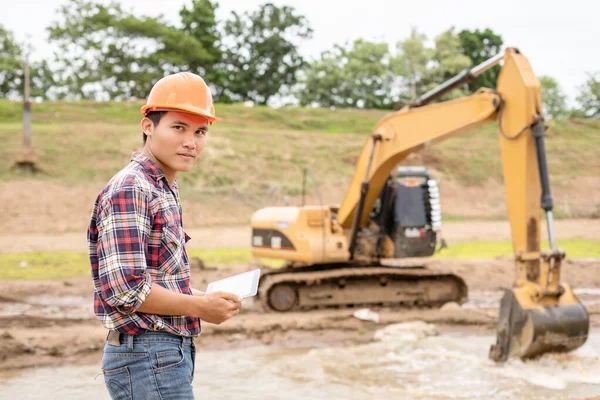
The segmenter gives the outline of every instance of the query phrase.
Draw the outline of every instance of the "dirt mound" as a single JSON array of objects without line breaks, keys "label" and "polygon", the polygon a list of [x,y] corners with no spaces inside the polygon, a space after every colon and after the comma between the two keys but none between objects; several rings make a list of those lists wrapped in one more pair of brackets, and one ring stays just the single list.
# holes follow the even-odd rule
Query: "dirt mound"
[{"label": "dirt mound", "polygon": [[31,354],[35,353],[35,349],[31,346],[22,343],[15,339],[10,333],[6,331],[0,334],[0,363],[4,363],[11,358],[25,354]]}]

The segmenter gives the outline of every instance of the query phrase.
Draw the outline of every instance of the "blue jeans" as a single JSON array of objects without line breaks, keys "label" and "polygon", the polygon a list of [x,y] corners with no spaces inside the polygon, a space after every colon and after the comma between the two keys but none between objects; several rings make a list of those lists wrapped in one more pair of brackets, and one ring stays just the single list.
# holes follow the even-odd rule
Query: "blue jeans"
[{"label": "blue jeans", "polygon": [[106,386],[112,399],[143,400],[194,399],[192,384],[195,362],[196,349],[192,338],[182,337],[164,332],[154,332],[150,331],[140,335],[120,335],[120,346],[110,344],[108,340],[105,344],[102,359],[102,368]]}]

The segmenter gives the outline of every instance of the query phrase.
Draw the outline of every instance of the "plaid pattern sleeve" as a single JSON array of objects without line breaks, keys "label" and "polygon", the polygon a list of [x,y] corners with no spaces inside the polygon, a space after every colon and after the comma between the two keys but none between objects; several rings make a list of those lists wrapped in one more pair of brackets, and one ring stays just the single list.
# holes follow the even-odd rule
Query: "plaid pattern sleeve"
[{"label": "plaid pattern sleeve", "polygon": [[145,299],[151,288],[151,277],[146,271],[147,266],[145,252],[152,226],[152,217],[146,195],[140,190],[133,186],[127,186],[116,192],[107,200],[98,215],[97,223],[99,233],[97,241],[98,267],[98,275],[100,283],[100,292],[104,301],[122,314],[129,315],[137,311]]},{"label": "plaid pattern sleeve", "polygon": [[200,332],[200,320],[194,317],[177,315],[154,315],[138,311],[155,284],[175,292],[191,296],[189,261],[185,246],[190,237],[183,231],[182,214],[176,181],[171,186],[156,163],[143,153],[134,153],[131,163],[113,177],[97,198],[92,213],[87,235],[92,276],[94,285],[94,312],[106,328],[129,334],[140,334],[147,330],[164,331],[183,336],[197,336]]}]

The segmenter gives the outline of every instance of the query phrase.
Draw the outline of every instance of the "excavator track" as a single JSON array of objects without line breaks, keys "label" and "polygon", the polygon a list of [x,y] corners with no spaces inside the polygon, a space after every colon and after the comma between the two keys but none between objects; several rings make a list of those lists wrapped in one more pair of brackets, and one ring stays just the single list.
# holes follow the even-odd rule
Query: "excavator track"
[{"label": "excavator track", "polygon": [[292,268],[264,273],[260,280],[258,294],[264,310],[283,312],[321,308],[331,308],[369,306],[402,306],[437,307],[449,302],[465,303],[468,290],[463,280],[455,275],[433,271],[423,268],[409,268],[374,265],[365,265],[357,266],[339,265],[325,266]]}]

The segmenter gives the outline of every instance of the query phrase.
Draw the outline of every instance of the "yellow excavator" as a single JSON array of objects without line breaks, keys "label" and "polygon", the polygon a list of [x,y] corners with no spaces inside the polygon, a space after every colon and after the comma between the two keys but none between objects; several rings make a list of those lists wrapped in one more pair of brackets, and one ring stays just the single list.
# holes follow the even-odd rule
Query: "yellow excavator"
[{"label": "yellow excavator", "polygon": [[[473,68],[465,71],[423,95],[404,107],[385,116],[378,122],[361,150],[351,182],[340,206],[269,207],[258,210],[251,216],[253,256],[287,260],[287,267],[262,274],[258,296],[266,308],[280,312],[325,307],[380,305],[438,306],[451,301],[462,303],[467,299],[467,287],[459,276],[432,270],[426,266],[423,258],[396,258],[394,231],[389,229],[388,217],[372,218],[375,203],[387,198],[381,195],[395,166],[410,154],[432,144],[470,131],[484,124],[497,122],[508,210],[517,275],[513,287],[506,290],[501,300],[496,344],[491,347],[489,357],[496,361],[506,361],[508,357],[531,358],[549,352],[569,352],[586,342],[589,328],[589,317],[586,309],[578,300],[569,284],[560,281],[560,271],[565,252],[556,246],[544,136],[545,131],[539,82],[526,58],[518,49],[508,48],[502,53]],[[495,90],[483,88],[467,97],[431,104],[446,93],[466,83],[503,61]],[[548,226],[549,250],[540,250],[540,208],[544,210]]]}]

